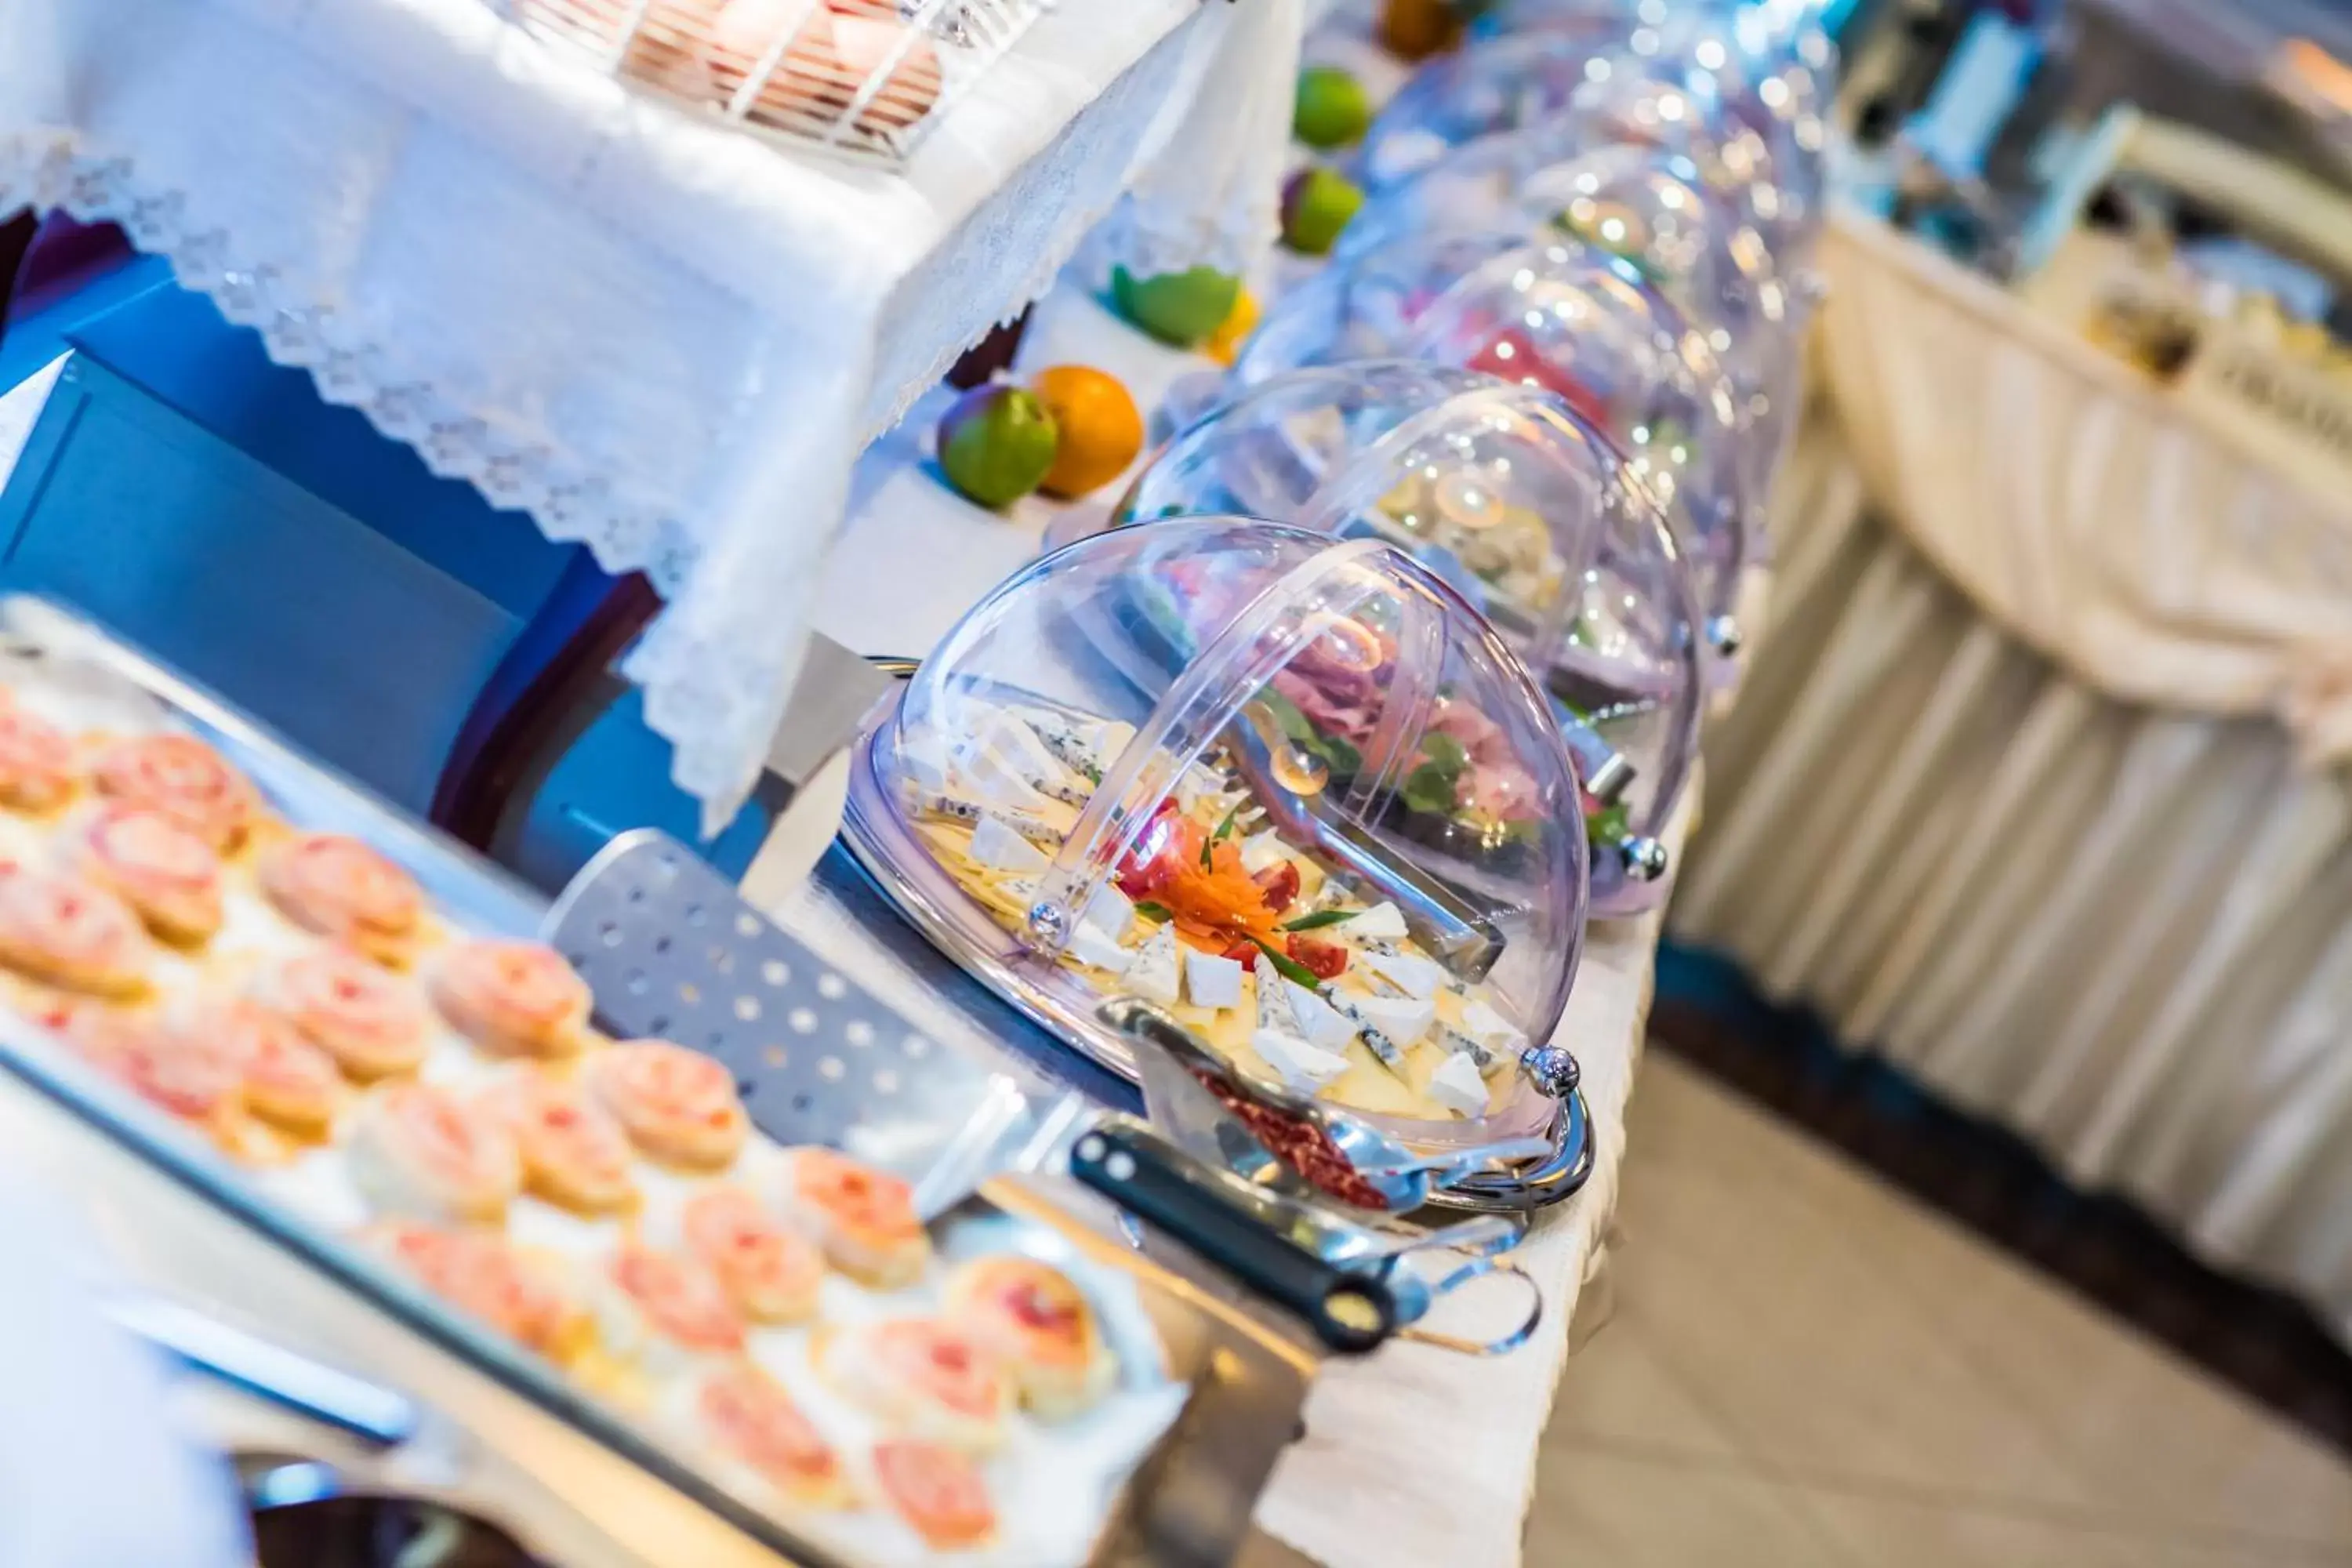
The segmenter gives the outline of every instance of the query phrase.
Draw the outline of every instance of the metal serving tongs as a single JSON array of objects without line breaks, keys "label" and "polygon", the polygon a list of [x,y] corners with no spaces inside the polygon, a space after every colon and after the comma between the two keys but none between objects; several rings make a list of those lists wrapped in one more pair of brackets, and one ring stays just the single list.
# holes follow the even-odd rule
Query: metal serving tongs
[{"label": "metal serving tongs", "polygon": [[[1522,1066],[1561,1106],[1549,1134],[1441,1152],[1413,1151],[1361,1118],[1274,1082],[1241,1072],[1160,1008],[1135,997],[1118,997],[1102,1003],[1096,1016],[1137,1044],[1136,1057],[1154,1117],[1162,1113],[1151,1100],[1154,1058],[1175,1063],[1194,1087],[1210,1080],[1262,1110],[1318,1130],[1361,1178],[1382,1195],[1379,1213],[1400,1216],[1424,1208],[1493,1214],[1522,1214],[1560,1201],[1580,1188],[1593,1166],[1593,1148],[1573,1055],[1556,1046],[1531,1047]],[[1252,1179],[1280,1190],[1290,1190],[1285,1178],[1253,1174]],[[1310,1188],[1318,1201],[1331,1201],[1327,1192]],[[1203,1146],[1202,1158],[1216,1152]],[[1162,1084],[1172,1081],[1162,1068]]]}]

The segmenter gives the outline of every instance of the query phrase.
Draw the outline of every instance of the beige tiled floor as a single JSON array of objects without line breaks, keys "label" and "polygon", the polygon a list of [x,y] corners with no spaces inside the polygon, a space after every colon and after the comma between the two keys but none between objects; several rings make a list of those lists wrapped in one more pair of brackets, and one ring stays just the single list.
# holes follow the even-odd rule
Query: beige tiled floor
[{"label": "beige tiled floor", "polygon": [[1636,1089],[1614,1263],[1613,1314],[1570,1361],[1541,1458],[1525,1559],[1531,1568],[2214,1568],[2352,1563],[2352,1467],[2064,1292],[1659,1052],[1651,1053]]}]

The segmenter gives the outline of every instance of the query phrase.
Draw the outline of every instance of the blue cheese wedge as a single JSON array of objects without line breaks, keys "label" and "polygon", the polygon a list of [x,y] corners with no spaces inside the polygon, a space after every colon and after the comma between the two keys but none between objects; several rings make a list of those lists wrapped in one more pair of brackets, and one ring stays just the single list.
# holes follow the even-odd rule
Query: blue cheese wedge
[{"label": "blue cheese wedge", "polygon": [[1134,904],[1114,882],[1106,879],[1091,895],[1080,917],[1082,924],[1092,926],[1114,942],[1123,942],[1132,930],[1136,918]]},{"label": "blue cheese wedge", "polygon": [[1449,1023],[1438,1022],[1432,1026],[1434,1042],[1447,1056],[1465,1058],[1481,1075],[1493,1072],[1504,1059],[1502,1056],[1474,1037]]},{"label": "blue cheese wedge", "polygon": [[1360,965],[1405,996],[1423,1001],[1433,997],[1444,980],[1444,970],[1433,960],[1375,943],[1368,944],[1360,953]]},{"label": "blue cheese wedge", "polygon": [[1076,721],[1043,710],[1024,707],[1012,710],[1021,722],[1025,724],[1046,752],[1065,768],[1090,783],[1098,783],[1109,758],[1100,740],[1102,727]]},{"label": "blue cheese wedge", "polygon": [[1032,812],[997,803],[975,800],[950,792],[929,792],[919,795],[916,806],[924,814],[975,826],[983,819],[997,822],[1034,843],[1058,848],[1064,835],[1049,822]]},{"label": "blue cheese wedge", "polygon": [[1255,1029],[1261,1033],[1272,1032],[1304,1038],[1295,1010],[1283,984],[1277,984],[1266,967],[1255,973],[1253,986]]},{"label": "blue cheese wedge", "polygon": [[1290,1010],[1307,1041],[1320,1049],[1340,1052],[1358,1036],[1359,1026],[1317,992],[1286,978],[1283,984]]},{"label": "blue cheese wedge", "polygon": [[1082,922],[1076,930],[1064,954],[1080,964],[1118,975],[1129,974],[1139,954],[1129,951],[1092,925]]},{"label": "blue cheese wedge", "polygon": [[1027,726],[1013,716],[1000,713],[961,752],[956,760],[958,777],[983,798],[1034,811],[1049,799],[1082,805],[1090,795],[1090,787],[1071,777]]},{"label": "blue cheese wedge", "polygon": [[1254,1033],[1252,1045],[1259,1055],[1292,1089],[1312,1093],[1339,1077],[1348,1068],[1347,1058],[1341,1054],[1319,1049],[1295,1035],[1261,1028]]},{"label": "blue cheese wedge", "polygon": [[1448,1057],[1433,1074],[1427,1089],[1431,1099],[1460,1117],[1474,1118],[1485,1114],[1488,1104],[1487,1086],[1474,1064],[1465,1056]]},{"label": "blue cheese wedge", "polygon": [[1137,949],[1124,977],[1129,989],[1138,996],[1164,1005],[1173,1004],[1180,998],[1181,987],[1179,948],[1173,926],[1161,926]]},{"label": "blue cheese wedge", "polygon": [[1409,936],[1409,929],[1402,913],[1392,902],[1382,901],[1334,926],[1334,931],[1349,942],[1359,943],[1401,942]]},{"label": "blue cheese wedge", "polygon": [[1034,874],[1046,868],[1052,862],[1034,844],[1012,828],[991,816],[983,816],[974,825],[971,837],[971,857],[975,864],[991,869]]},{"label": "blue cheese wedge", "polygon": [[1435,1020],[1434,1000],[1367,995],[1349,998],[1357,1014],[1403,1047],[1412,1047],[1425,1037]]},{"label": "blue cheese wedge", "polygon": [[1459,1026],[1462,1032],[1496,1054],[1517,1056],[1526,1048],[1526,1036],[1482,997],[1473,997],[1465,1001],[1461,1011]]},{"label": "blue cheese wedge", "polygon": [[1183,953],[1187,994],[1192,1005],[1218,1011],[1241,1005],[1243,967],[1240,962],[1189,948]]},{"label": "blue cheese wedge", "polygon": [[1327,993],[1330,1005],[1342,1015],[1375,1058],[1392,1073],[1402,1078],[1405,1075],[1404,1051],[1393,1039],[1360,1011],[1360,999],[1336,990]]},{"label": "blue cheese wedge", "polygon": [[938,730],[927,725],[902,730],[898,752],[900,773],[919,790],[935,793],[947,791],[950,784],[950,766],[945,739]]}]

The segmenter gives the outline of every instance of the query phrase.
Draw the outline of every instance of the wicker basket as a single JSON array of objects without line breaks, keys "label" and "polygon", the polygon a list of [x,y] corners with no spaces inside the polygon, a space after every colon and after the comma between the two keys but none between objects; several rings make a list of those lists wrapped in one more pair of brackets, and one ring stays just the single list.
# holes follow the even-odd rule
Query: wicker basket
[{"label": "wicker basket", "polygon": [[631,85],[792,144],[814,145],[898,165],[950,102],[1003,53],[1051,0],[493,0],[509,17],[537,37],[585,54]]}]

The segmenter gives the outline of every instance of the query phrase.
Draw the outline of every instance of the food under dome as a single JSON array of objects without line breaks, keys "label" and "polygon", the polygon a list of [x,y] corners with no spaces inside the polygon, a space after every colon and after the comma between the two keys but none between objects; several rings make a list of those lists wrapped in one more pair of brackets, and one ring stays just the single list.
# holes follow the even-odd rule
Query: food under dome
[{"label": "food under dome", "polygon": [[[1701,120],[1735,164],[1765,155],[1759,172],[1771,189],[1758,191],[1756,216],[1786,271],[1809,253],[1823,217],[1823,155],[1828,135],[1822,108],[1833,87],[1837,50],[1817,23],[1780,6],[1730,7],[1701,3],[1653,4],[1637,9],[1618,0],[1506,0],[1486,16],[1485,25],[1516,37],[1562,36],[1568,48],[1591,48],[1595,37],[1612,37],[1619,46],[1593,68],[1596,76],[1613,76],[1619,88],[1580,89],[1573,100],[1577,110],[1609,112],[1609,100],[1637,75],[1681,88],[1699,100]],[[1640,99],[1622,100],[1633,117],[1621,121],[1639,138]],[[1685,140],[1670,148],[1706,164],[1705,150]],[[1675,125],[1674,134],[1687,139],[1693,127]]]},{"label": "food under dome", "polygon": [[1588,872],[1585,839],[1572,826],[1578,781],[1545,700],[1492,628],[1433,574],[1390,544],[1221,516],[1098,533],[1034,563],[993,591],[954,628],[870,729],[856,757],[845,826],[850,844],[909,913],[949,952],[1097,1058],[1132,1071],[1131,1045],[1094,1016],[1103,999],[1134,995],[1168,1009],[1244,1074],[1371,1115],[1395,1134],[1427,1146],[1463,1146],[1542,1131],[1558,1106],[1519,1066],[1556,1028],[1580,954]]},{"label": "food under dome", "polygon": [[1626,259],[1699,330],[1734,383],[1752,437],[1744,444],[1751,493],[1762,493],[1791,426],[1800,369],[1794,298],[1757,231],[1707,195],[1688,160],[1634,145],[1602,146],[1560,161],[1553,134],[1541,129],[1494,136],[1464,146],[1365,207],[1344,233],[1339,256],[1348,261],[1407,234],[1442,229],[1517,229],[1531,236],[1562,233]]},{"label": "food under dome", "polygon": [[1290,369],[1391,356],[1483,372],[1555,394],[1611,437],[1661,502],[1689,568],[1712,645],[1727,651],[1738,645],[1730,618],[1759,501],[1744,462],[1751,441],[1736,392],[1703,336],[1629,262],[1569,238],[1530,241],[1517,231],[1440,231],[1412,235],[1338,263],[1283,298],[1245,347],[1233,372],[1235,383],[1250,386]]},{"label": "food under dome", "polygon": [[1403,548],[1490,619],[1548,689],[1589,789],[1584,819],[1593,843],[1593,910],[1615,916],[1648,908],[1662,893],[1663,851],[1654,841],[1677,801],[1696,750],[1703,686],[1691,584],[1655,501],[1612,444],[1555,396],[1475,373],[1389,360],[1295,371],[1244,392],[1179,433],[1135,481],[1117,513],[1123,523],[1244,510],[1346,537],[1383,539]]}]

